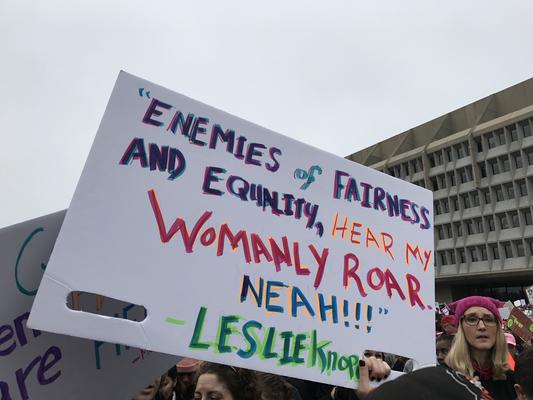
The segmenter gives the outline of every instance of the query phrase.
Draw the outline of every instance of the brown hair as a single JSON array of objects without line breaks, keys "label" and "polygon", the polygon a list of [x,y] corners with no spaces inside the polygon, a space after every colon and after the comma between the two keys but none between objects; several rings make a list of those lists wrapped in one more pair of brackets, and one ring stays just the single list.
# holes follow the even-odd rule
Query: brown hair
[{"label": "brown hair", "polygon": [[256,375],[254,371],[221,364],[213,363],[203,361],[196,372],[195,383],[202,374],[211,374],[216,375],[218,379],[222,382],[233,396],[235,400],[255,400],[261,398],[258,388],[258,384]]}]

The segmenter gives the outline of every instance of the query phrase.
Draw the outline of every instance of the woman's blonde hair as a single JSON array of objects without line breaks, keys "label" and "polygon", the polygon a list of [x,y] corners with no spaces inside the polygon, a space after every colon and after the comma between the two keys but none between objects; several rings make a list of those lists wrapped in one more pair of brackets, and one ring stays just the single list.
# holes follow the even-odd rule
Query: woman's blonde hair
[{"label": "woman's blonde hair", "polygon": [[[457,333],[453,341],[449,352],[445,359],[445,364],[454,370],[468,376],[473,377],[475,372],[470,354],[470,347],[463,332],[462,321],[459,321]],[[507,347],[502,328],[498,320],[495,344],[491,350],[491,355],[493,379],[499,380],[506,379],[506,373],[510,368],[507,359]]]}]

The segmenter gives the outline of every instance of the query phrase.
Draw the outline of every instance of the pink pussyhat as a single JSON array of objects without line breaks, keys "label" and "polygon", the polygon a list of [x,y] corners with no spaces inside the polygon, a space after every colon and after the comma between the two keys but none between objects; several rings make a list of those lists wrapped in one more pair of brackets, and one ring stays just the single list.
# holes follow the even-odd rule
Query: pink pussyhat
[{"label": "pink pussyhat", "polygon": [[506,343],[516,347],[516,340],[513,334],[511,333],[505,332],[504,334],[506,342]]},{"label": "pink pussyhat", "polygon": [[448,308],[454,313],[455,319],[455,325],[458,326],[458,324],[465,311],[471,307],[475,307],[476,306],[485,308],[488,310],[499,320],[500,324],[502,323],[502,319],[498,309],[502,307],[505,304],[499,300],[488,297],[480,296],[470,296],[457,301],[448,305]]}]

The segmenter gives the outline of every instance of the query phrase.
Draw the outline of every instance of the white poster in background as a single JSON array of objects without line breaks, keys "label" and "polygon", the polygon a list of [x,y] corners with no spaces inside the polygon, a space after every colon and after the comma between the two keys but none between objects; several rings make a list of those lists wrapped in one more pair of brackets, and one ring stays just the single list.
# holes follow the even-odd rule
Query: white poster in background
[{"label": "white poster in background", "polygon": [[[417,359],[421,365],[434,363],[434,296],[432,192],[282,136],[122,71],[115,86],[32,309],[29,325],[36,328],[107,341],[117,341],[138,347],[345,386],[356,385],[358,356],[367,348],[405,355]],[[147,318],[140,323],[69,310],[64,305],[66,296],[77,290],[99,294],[147,307]],[[323,133],[335,141],[337,131],[356,129],[349,119],[331,122],[331,131]]]},{"label": "white poster in background", "polygon": [[[5,400],[79,399],[83,400],[104,399],[121,399],[128,400],[141,389],[149,384],[176,362],[176,357],[130,348],[124,346],[37,331],[26,328],[26,323],[32,303],[65,214],[63,211],[0,230],[0,399]],[[105,302],[103,306],[113,310],[113,302]],[[116,313],[122,314],[124,309],[115,309]]]},{"label": "white poster in background", "polygon": [[527,287],[524,289],[530,305],[531,303],[533,306],[533,285],[528,287]]}]

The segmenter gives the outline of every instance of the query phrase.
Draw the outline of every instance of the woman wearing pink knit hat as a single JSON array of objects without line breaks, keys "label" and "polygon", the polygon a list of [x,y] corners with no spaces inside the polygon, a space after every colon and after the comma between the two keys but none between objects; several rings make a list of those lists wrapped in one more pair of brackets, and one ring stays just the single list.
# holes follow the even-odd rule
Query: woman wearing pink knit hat
[{"label": "woman wearing pink knit hat", "polygon": [[476,377],[494,400],[515,399],[514,387],[514,379],[507,360],[507,348],[502,326],[502,319],[498,309],[504,305],[498,300],[481,296],[471,296],[455,302],[448,306],[454,314],[457,333],[445,362],[452,369],[470,377]]}]

